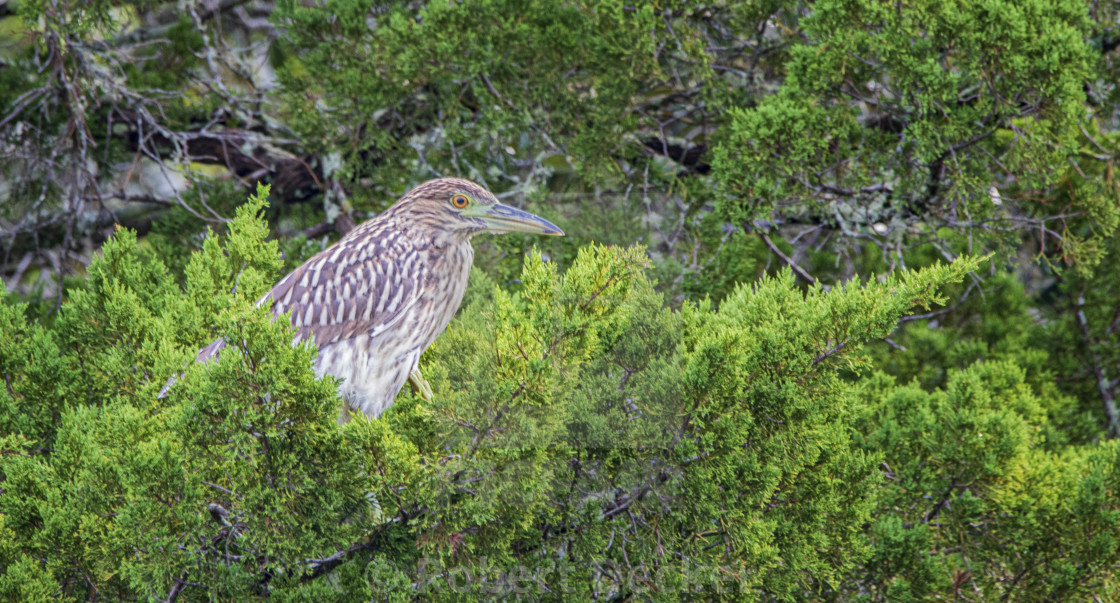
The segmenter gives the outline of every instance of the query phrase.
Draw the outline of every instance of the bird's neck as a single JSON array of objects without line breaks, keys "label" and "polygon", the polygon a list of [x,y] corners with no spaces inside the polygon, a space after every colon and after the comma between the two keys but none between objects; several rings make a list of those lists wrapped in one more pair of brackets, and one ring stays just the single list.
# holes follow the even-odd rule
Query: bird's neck
[{"label": "bird's neck", "polygon": [[424,228],[418,227],[409,220],[397,220],[397,229],[405,233],[414,241],[422,241],[430,247],[448,251],[461,248],[471,249],[469,236],[461,231]]}]

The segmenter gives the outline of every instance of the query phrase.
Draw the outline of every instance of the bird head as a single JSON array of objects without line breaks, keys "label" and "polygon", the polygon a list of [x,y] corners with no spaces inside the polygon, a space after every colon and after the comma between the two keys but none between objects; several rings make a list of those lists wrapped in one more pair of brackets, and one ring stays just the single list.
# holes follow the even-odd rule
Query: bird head
[{"label": "bird head", "polygon": [[563,236],[563,232],[557,226],[534,214],[500,203],[492,193],[483,187],[469,180],[453,178],[440,178],[423,183],[402,197],[394,209],[408,216],[410,220],[421,220],[439,227],[444,231],[468,238],[481,232],[499,233],[516,232]]}]

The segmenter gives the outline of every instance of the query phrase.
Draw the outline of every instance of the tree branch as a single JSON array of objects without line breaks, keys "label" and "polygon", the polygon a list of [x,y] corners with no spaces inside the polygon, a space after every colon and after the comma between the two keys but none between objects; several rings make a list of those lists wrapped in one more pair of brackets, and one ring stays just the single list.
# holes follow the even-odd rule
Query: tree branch
[{"label": "tree branch", "polygon": [[848,341],[845,340],[830,348],[813,359],[812,365],[814,366],[840,351],[847,345]]},{"label": "tree branch", "polygon": [[816,284],[818,280],[802,268],[790,257],[781,251],[764,232],[759,231],[757,234],[772,252],[785,262],[795,273],[811,285]]},{"label": "tree branch", "polygon": [[1111,382],[1104,370],[1100,356],[1093,347],[1088,322],[1084,312],[1085,294],[1082,290],[1079,295],[1076,315],[1083,343],[1090,356],[1093,371],[1096,377],[1098,390],[1102,398],[1104,408],[1108,423],[1107,437],[1111,439],[1120,436],[1120,416],[1111,386]]},{"label": "tree branch", "polygon": [[175,579],[174,583],[167,597],[164,601],[164,603],[174,603],[177,599],[186,583],[187,572],[184,570],[179,577]]},{"label": "tree branch", "polygon": [[354,555],[367,550],[376,550],[380,545],[391,527],[398,526],[404,526],[413,518],[419,515],[421,511],[419,509],[409,512],[402,512],[399,517],[380,525],[369,537],[355,543],[346,549],[337,552],[327,557],[319,559],[305,559],[311,570],[298,579],[302,584],[318,578],[330,572],[335,568],[344,563]]}]

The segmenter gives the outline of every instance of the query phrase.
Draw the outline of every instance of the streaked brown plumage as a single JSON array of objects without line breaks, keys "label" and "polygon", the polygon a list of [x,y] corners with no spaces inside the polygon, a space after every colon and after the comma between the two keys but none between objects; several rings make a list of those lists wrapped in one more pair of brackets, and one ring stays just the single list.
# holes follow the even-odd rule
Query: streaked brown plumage
[{"label": "streaked brown plumage", "polygon": [[[292,324],[297,330],[295,341],[311,340],[319,347],[316,366],[318,375],[331,374],[344,380],[339,389],[349,408],[375,418],[388,408],[417,365],[421,354],[447,326],[463,298],[473,258],[470,237],[481,232],[528,232],[563,235],[558,228],[537,216],[500,204],[488,190],[465,179],[443,178],[420,184],[383,213],[361,225],[285,277],[257,303],[269,306],[276,316],[290,311]],[[199,352],[197,362],[209,361],[226,345],[219,339]]]}]

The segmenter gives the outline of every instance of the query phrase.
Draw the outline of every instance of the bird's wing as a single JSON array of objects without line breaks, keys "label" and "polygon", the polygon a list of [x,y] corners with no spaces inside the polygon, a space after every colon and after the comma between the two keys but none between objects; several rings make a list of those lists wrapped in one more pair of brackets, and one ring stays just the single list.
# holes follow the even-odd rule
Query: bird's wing
[{"label": "bird's wing", "polygon": [[320,346],[363,335],[375,336],[393,327],[422,296],[423,284],[427,279],[427,267],[420,259],[420,249],[406,238],[393,233],[381,236],[359,237],[341,241],[335,246],[322,252],[287,276],[259,301],[257,305],[269,305],[276,316],[290,311],[292,323],[299,331],[296,341],[311,339]]},{"label": "bird's wing", "polygon": [[[269,306],[274,316],[290,311],[292,324],[299,330],[295,342],[312,339],[319,347],[365,334],[373,337],[393,327],[422,296],[424,284],[428,278],[427,268],[419,255],[425,250],[394,231],[351,233],[364,236],[352,236],[321,252],[289,274],[257,302],[256,306]],[[195,362],[204,363],[214,358],[228,343],[223,339],[218,339],[199,351]],[[158,396],[163,398],[175,380],[173,375]]]}]

